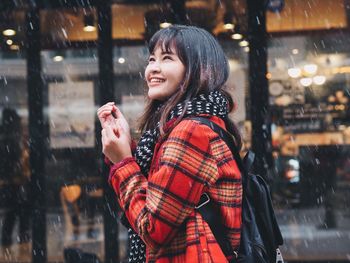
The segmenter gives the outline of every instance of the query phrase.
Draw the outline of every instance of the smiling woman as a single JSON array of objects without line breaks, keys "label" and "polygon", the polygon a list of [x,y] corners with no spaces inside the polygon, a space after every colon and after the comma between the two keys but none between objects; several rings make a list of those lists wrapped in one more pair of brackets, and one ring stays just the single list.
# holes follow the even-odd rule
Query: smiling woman
[{"label": "smiling woman", "polygon": [[[143,133],[136,148],[131,147],[129,127],[124,116],[114,103],[107,103],[98,110],[98,115],[102,128],[102,136],[103,152],[112,164],[109,181],[117,195],[120,206],[124,214],[124,224],[129,227],[130,247],[129,262],[208,262],[209,258],[214,262],[227,262],[234,256],[233,251],[238,249],[240,237],[242,189],[240,173],[229,149],[214,131],[186,117],[204,116],[234,134],[239,149],[242,143],[235,126],[227,117],[232,106],[232,100],[223,89],[228,77],[228,63],[222,49],[212,35],[206,31],[197,27],[176,25],[158,31],[149,42],[149,62],[145,70],[149,103],[146,107],[140,126]],[[227,228],[226,236],[232,247],[229,254],[224,254],[208,226],[195,208],[205,190],[218,206],[219,215]],[[144,245],[148,249],[145,255]],[[225,214],[233,215],[226,218]]]},{"label": "smiling woman", "polygon": [[163,50],[163,47],[158,46],[149,58],[149,62],[146,68],[145,73],[147,84],[149,89],[148,92],[148,97],[153,100],[165,100],[176,92],[181,87],[181,83],[184,77],[185,71],[185,66],[176,53],[173,47],[170,51]]}]

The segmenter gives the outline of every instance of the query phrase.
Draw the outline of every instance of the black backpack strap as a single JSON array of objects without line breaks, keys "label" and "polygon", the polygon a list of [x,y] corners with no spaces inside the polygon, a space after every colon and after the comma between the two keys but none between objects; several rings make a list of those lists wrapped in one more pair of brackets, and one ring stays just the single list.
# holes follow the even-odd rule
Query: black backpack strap
[{"label": "black backpack strap", "polygon": [[217,208],[211,200],[208,194],[204,193],[201,197],[199,204],[195,207],[200,214],[201,214],[203,219],[207,222],[216,240],[224,254],[227,257],[235,255],[236,252],[233,251],[230,242],[227,240],[226,235],[226,231],[224,227],[221,223],[219,217],[217,216],[219,212]]},{"label": "black backpack strap", "polygon": [[255,153],[251,151],[248,151],[244,158],[243,163],[244,161],[244,166],[246,170],[245,171],[247,172],[251,170],[253,163],[255,159]]},{"label": "black backpack strap", "polygon": [[[203,218],[208,224],[215,238],[226,257],[232,256],[237,257],[237,252],[232,250],[231,244],[227,239],[226,232],[224,227],[217,216],[218,213],[214,203],[210,201],[210,198],[206,192],[201,197],[200,201],[196,208]],[[192,117],[186,119],[196,120],[205,125],[208,126],[219,135],[222,140],[228,145],[241,172],[245,171],[245,167],[237,149],[236,144],[234,140],[232,135],[215,123],[204,117]],[[247,161],[252,162],[254,158],[252,155],[248,156],[247,154]]]}]

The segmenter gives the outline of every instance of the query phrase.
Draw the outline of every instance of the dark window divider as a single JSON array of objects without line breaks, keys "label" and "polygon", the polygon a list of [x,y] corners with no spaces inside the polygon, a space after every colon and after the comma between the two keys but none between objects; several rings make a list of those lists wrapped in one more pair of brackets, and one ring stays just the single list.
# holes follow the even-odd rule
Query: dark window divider
[{"label": "dark window divider", "polygon": [[43,98],[43,82],[41,76],[41,60],[40,53],[41,49],[40,40],[40,19],[39,8],[32,8],[27,11],[26,22],[27,46],[27,81],[28,97],[29,119],[29,144],[30,156],[31,184],[32,226],[32,262],[37,263],[42,263],[47,262],[46,225],[46,204],[45,199],[46,189],[44,168],[45,170],[45,156],[44,129]]}]

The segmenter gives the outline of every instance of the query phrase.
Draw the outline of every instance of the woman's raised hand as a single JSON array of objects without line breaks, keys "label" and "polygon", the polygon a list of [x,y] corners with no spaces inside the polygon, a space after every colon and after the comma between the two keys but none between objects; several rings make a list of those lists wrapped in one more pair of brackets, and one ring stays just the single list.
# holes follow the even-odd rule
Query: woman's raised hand
[{"label": "woman's raised hand", "polygon": [[132,155],[129,139],[131,134],[123,129],[123,128],[118,121],[116,124],[118,132],[118,136],[114,131],[112,127],[108,125],[101,131],[102,137],[102,142],[103,150],[102,150],[104,154],[111,162],[116,163],[128,157],[131,157]]},{"label": "woman's raised hand", "polygon": [[101,106],[97,111],[97,115],[103,129],[108,125],[114,127],[115,125],[115,118],[112,113],[114,109],[116,107],[114,102],[109,102]]},{"label": "woman's raised hand", "polygon": [[121,112],[116,106],[114,102],[109,102],[99,108],[97,112],[98,117],[100,121],[102,128],[102,138],[103,152],[107,158],[114,163],[118,162],[123,159],[127,157],[132,156],[131,151],[131,139],[130,128],[128,123],[124,116]]},{"label": "woman's raised hand", "polygon": [[118,122],[119,126],[123,128],[127,135],[129,139],[130,144],[131,144],[131,140],[130,129],[129,125],[123,114],[121,112],[116,106],[114,102],[108,102],[99,108],[97,112],[98,117],[102,127],[104,129],[108,126],[112,127],[116,135],[118,136],[119,132],[117,126]]},{"label": "woman's raised hand", "polygon": [[113,111],[115,115],[116,119],[115,119],[116,121],[118,132],[119,133],[121,129],[127,138],[130,145],[131,145],[131,138],[130,127],[126,119],[120,110],[114,104],[113,107]]}]

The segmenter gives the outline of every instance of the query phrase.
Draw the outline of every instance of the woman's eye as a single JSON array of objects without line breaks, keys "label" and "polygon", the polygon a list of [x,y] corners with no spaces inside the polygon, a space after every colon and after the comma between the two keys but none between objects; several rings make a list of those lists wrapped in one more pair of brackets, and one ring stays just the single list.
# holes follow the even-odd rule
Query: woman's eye
[{"label": "woman's eye", "polygon": [[155,59],[154,57],[150,57],[148,60],[148,62],[152,62],[156,60]]},{"label": "woman's eye", "polygon": [[165,56],[164,55],[163,60],[169,60],[167,59],[172,60],[172,57],[170,56]]}]

